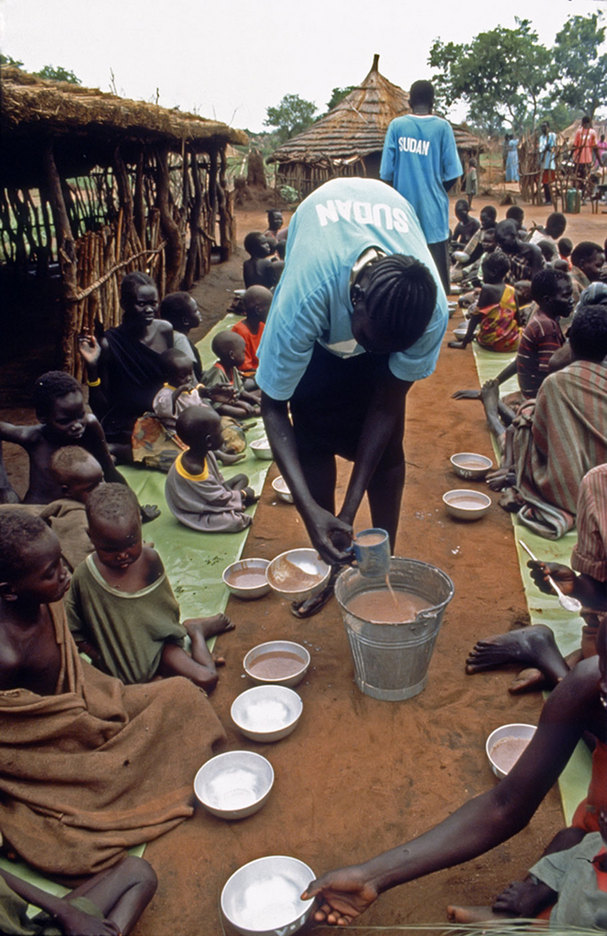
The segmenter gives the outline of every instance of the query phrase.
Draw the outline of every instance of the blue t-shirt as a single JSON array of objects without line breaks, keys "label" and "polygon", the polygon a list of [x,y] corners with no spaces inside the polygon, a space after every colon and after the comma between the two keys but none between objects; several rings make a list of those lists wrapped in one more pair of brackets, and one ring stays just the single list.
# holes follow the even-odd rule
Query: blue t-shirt
[{"label": "blue t-shirt", "polygon": [[435,368],[448,317],[446,297],[439,276],[413,209],[396,191],[380,181],[357,178],[339,178],[325,183],[301,203],[290,222],[285,266],[274,296],[258,352],[260,363],[256,376],[257,385],[270,397],[277,400],[289,400],[310,362],[316,340],[337,356],[345,357],[366,352],[353,338],[351,324],[350,278],[353,265],[366,249],[374,246],[388,254],[398,253],[415,257],[429,268],[437,284],[437,303],[426,331],[410,349],[389,355],[389,368],[394,376],[404,381],[413,381],[430,375]]},{"label": "blue t-shirt", "polygon": [[384,144],[380,169],[380,178],[389,183],[410,202],[416,212],[428,243],[433,244],[449,238],[449,197],[442,183],[458,178],[463,172],[452,128],[446,120],[433,115],[422,116],[407,114],[392,120],[388,128]]}]

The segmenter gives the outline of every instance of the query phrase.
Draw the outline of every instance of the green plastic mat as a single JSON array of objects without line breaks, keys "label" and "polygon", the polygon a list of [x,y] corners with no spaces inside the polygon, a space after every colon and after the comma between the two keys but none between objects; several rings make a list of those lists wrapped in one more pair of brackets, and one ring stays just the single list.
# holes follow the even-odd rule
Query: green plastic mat
[{"label": "green plastic mat", "polygon": [[[537,535],[519,522],[515,514],[511,516],[522,579],[532,624],[544,623],[551,627],[560,650],[565,655],[580,647],[583,620],[577,615],[566,612],[560,606],[556,597],[541,593],[531,579],[527,563],[529,557],[519,544],[521,538],[540,560],[570,565],[572,550],[577,540],[577,534],[574,529],[557,541],[548,540]],[[581,741],[558,782],[566,822],[569,823],[577,806],[586,795],[591,773],[591,756],[585,744]],[[495,377],[512,359],[512,355],[487,351],[474,342],[472,345],[480,384]],[[514,377],[500,386],[500,395],[518,391],[518,378]],[[493,439],[494,449],[499,459],[498,450]]]}]

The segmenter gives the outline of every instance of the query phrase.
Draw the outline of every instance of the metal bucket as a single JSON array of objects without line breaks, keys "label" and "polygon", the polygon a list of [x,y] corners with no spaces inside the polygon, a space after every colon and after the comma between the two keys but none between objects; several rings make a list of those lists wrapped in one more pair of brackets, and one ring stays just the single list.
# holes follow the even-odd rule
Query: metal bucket
[{"label": "metal bucket", "polygon": [[432,605],[418,613],[415,620],[396,624],[379,624],[364,620],[349,611],[348,605],[357,594],[386,588],[385,579],[364,577],[354,568],[347,568],[338,576],[335,587],[335,595],[340,606],[354,662],[356,683],[362,692],[376,699],[395,701],[413,697],[424,689],[427,681],[427,672],[445,608],[453,596],[454,587],[450,578],[439,569],[421,561],[394,556],[390,561],[390,584],[395,591],[402,590],[413,593]]}]

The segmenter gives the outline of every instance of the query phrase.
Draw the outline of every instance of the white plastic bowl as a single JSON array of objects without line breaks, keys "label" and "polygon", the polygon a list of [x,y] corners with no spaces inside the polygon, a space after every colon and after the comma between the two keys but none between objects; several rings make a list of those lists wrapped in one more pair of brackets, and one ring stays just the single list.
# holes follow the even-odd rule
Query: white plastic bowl
[{"label": "white plastic bowl", "polygon": [[233,701],[230,712],[232,721],[247,738],[261,742],[273,742],[283,739],[293,732],[299,721],[303,708],[303,703],[299,695],[291,689],[281,685],[257,685],[243,692]]},{"label": "white plastic bowl", "polygon": [[[257,645],[247,652],[243,661],[243,667],[247,676],[259,685],[280,685],[292,687],[301,682],[307,673],[311,660],[310,653],[305,647],[298,643],[286,640],[274,640]],[[282,657],[283,665],[276,675],[264,674],[263,669],[255,669],[256,660],[259,667],[264,661],[266,665],[274,660],[274,670]]]},{"label": "white plastic bowl", "polygon": [[471,489],[454,489],[445,493],[442,498],[448,512],[454,518],[465,520],[477,520],[484,516],[489,510],[492,505],[491,497],[481,492]]},{"label": "white plastic bowl", "polygon": [[482,480],[493,466],[493,463],[491,459],[478,453],[464,452],[454,454],[450,458],[451,464],[455,473],[461,477],[468,480]]},{"label": "white plastic bowl", "polygon": [[267,580],[266,571],[270,561],[262,558],[250,558],[233,562],[223,571],[222,580],[232,594],[239,598],[247,600],[261,597],[270,591],[270,586]]},{"label": "white plastic bowl", "polygon": [[262,460],[273,460],[273,453],[268,439],[265,436],[261,438],[250,442],[249,446],[256,458]]},{"label": "white plastic bowl", "polygon": [[232,874],[222,889],[220,902],[224,918],[242,936],[290,936],[298,931],[308,919],[314,907],[314,899],[303,901],[299,896],[315,878],[314,872],[303,861],[287,856],[278,855],[259,858],[244,865]]},{"label": "white plastic bowl", "polygon": [[293,503],[293,497],[285,481],[282,476],[277,476],[272,482],[272,489],[278,494],[279,498],[288,503]]},{"label": "white plastic bowl", "polygon": [[221,753],[207,761],[198,771],[194,780],[194,792],[199,802],[212,814],[221,818],[232,820],[247,817],[258,811],[265,803],[271,791],[274,780],[274,771],[268,760],[257,753],[241,750]]},{"label": "white plastic bowl", "polygon": [[273,591],[286,598],[296,601],[303,600],[322,591],[329,580],[331,569],[319,556],[316,550],[312,548],[300,548],[287,551],[280,554],[271,561],[267,570],[268,581]]},{"label": "white plastic bowl", "polygon": [[487,756],[494,774],[500,779],[504,778],[508,773],[533,736],[536,730],[536,726],[522,723],[512,723],[497,728],[488,736],[485,747]]}]

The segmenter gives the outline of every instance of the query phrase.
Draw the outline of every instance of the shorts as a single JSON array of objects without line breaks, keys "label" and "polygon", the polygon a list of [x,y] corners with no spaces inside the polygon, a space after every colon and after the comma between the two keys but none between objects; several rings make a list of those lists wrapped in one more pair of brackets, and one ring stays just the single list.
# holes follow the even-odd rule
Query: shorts
[{"label": "shorts", "polygon": [[[290,407],[298,453],[302,461],[313,455],[337,455],[354,462],[372,390],[377,380],[387,376],[389,356],[366,353],[347,358],[338,357],[316,342],[311,360],[290,401]],[[404,419],[399,421],[380,459],[377,469],[389,469],[404,464],[403,440]]]}]

